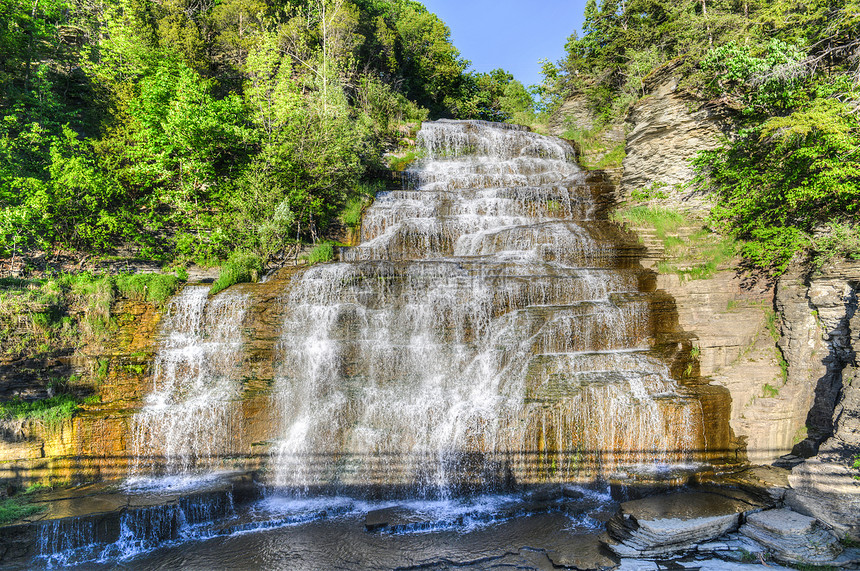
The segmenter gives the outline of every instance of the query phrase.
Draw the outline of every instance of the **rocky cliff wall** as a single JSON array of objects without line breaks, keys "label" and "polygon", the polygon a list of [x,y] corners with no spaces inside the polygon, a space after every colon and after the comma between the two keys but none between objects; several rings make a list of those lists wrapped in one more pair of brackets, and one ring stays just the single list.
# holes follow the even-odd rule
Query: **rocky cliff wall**
[{"label": "rocky cliff wall", "polygon": [[694,175],[690,161],[698,151],[718,148],[729,117],[723,108],[699,100],[678,87],[681,77],[679,72],[680,60],[663,66],[645,79],[644,84],[647,94],[631,106],[626,121],[627,134],[621,181],[618,191],[619,201],[629,200],[634,191],[657,192],[661,190],[668,195],[676,206],[688,211],[703,212],[707,210],[707,201],[689,185]]},{"label": "rocky cliff wall", "polygon": [[791,273],[780,282],[778,299],[783,319],[783,335],[781,343],[789,365],[789,375],[796,375],[814,389],[806,421],[809,435],[794,448],[794,454],[807,459],[793,468],[789,481],[792,487],[788,495],[788,502],[795,510],[822,520],[855,540],[860,540],[860,471],[853,467],[860,456],[860,369],[857,357],[860,350],[860,315],[857,311],[860,291],[860,263],[844,263],[829,267],[805,279]]},{"label": "rocky cliff wall", "polygon": [[[657,287],[675,297],[681,327],[693,336],[698,352],[701,374],[732,393],[731,424],[736,436],[746,443],[747,457],[753,463],[793,465],[788,503],[797,511],[816,517],[856,540],[860,537],[860,471],[853,467],[860,454],[860,368],[856,357],[860,346],[860,317],[857,312],[860,283],[860,263],[841,263],[811,275],[798,266],[773,283],[751,280],[727,264],[706,280],[684,280],[674,273],[658,274]],[[695,99],[680,88],[676,64],[669,64],[646,79],[647,95],[633,105],[627,117],[626,153],[617,200],[629,204],[636,190],[639,199],[651,197],[650,203],[701,217],[708,215],[708,201],[691,186],[693,171],[689,162],[699,150],[716,148],[725,130],[728,112]],[[650,254],[645,263],[656,270],[667,254],[649,228],[636,228]],[[578,117],[586,115],[579,105],[573,105]]]},{"label": "rocky cliff wall", "polygon": [[[126,439],[130,412],[142,398],[150,374],[149,365],[155,350],[157,327],[161,317],[160,311],[151,303],[121,301],[114,305],[113,312],[117,319],[115,327],[104,342],[92,343],[76,351],[69,357],[61,360],[62,372],[74,374],[81,386],[86,386],[98,396],[97,402],[82,405],[72,417],[52,422],[37,420],[0,420],[0,484],[22,486],[37,483],[48,485],[107,479],[126,474],[129,455]],[[7,366],[0,375],[0,385],[7,387],[29,382],[37,393],[40,389],[39,379],[21,373],[22,366],[16,362]],[[33,367],[40,367],[39,363],[31,359]]]}]

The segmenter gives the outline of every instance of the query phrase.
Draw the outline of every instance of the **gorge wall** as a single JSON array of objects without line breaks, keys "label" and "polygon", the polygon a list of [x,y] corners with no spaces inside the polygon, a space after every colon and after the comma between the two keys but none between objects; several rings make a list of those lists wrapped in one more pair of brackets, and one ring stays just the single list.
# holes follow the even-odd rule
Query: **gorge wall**
[{"label": "gorge wall", "polygon": [[[790,502],[797,511],[812,515],[857,538],[856,514],[860,508],[860,482],[854,479],[853,459],[860,451],[857,351],[860,346],[860,322],[856,316],[860,264],[843,262],[811,274],[796,266],[774,281],[739,271],[736,261],[719,266],[710,278],[691,280],[676,272],[658,273],[657,285],[676,299],[680,326],[692,335],[699,352],[700,373],[732,393],[731,428],[744,442],[751,463],[779,463],[792,468]],[[646,95],[632,105],[626,120],[626,154],[616,196],[620,204],[641,203],[686,213],[697,227],[710,210],[707,198],[692,185],[693,170],[689,162],[699,150],[719,147],[729,111],[715,102],[700,101],[679,86],[678,62],[671,62],[645,79]],[[648,251],[644,264],[656,269],[668,254],[652,227],[632,225]],[[574,118],[588,117],[585,101],[574,101],[561,108],[576,111]],[[680,228],[681,238],[698,228]],[[563,118],[556,118],[555,126],[566,124]]]}]

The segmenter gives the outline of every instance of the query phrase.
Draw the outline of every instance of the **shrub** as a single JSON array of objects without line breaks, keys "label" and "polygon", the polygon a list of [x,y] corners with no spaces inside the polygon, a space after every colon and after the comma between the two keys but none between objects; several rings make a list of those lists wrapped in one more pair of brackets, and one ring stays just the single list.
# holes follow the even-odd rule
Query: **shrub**
[{"label": "shrub", "polygon": [[328,262],[334,258],[334,250],[332,242],[322,242],[313,248],[308,255],[308,263],[311,265],[318,263]]},{"label": "shrub", "polygon": [[116,277],[116,287],[118,292],[127,299],[150,302],[159,305],[163,305],[169,297],[175,293],[181,284],[180,278],[175,275],[150,273],[151,274],[122,274]]},{"label": "shrub", "polygon": [[235,251],[221,267],[221,271],[219,276],[210,289],[210,295],[214,295],[236,283],[242,283],[246,282],[257,281],[263,270],[263,260],[259,255],[252,252],[242,251]]}]

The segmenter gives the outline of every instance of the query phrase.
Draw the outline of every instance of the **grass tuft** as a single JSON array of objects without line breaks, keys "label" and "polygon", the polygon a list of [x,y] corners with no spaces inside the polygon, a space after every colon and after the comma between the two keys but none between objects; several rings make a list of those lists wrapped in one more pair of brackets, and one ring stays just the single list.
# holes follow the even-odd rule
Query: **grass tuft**
[{"label": "grass tuft", "polygon": [[334,248],[332,242],[322,242],[314,247],[309,253],[307,259],[309,265],[331,261],[334,257]]},{"label": "grass tuft", "polygon": [[252,252],[242,251],[235,251],[222,266],[220,274],[218,278],[213,284],[210,289],[210,295],[214,295],[237,283],[256,282],[261,276],[263,269],[263,263],[262,259],[259,255]]},{"label": "grass tuft", "polygon": [[161,306],[179,289],[182,280],[175,275],[165,274],[150,273],[146,274],[122,274],[116,277],[116,287],[121,296],[131,300],[146,301]]}]

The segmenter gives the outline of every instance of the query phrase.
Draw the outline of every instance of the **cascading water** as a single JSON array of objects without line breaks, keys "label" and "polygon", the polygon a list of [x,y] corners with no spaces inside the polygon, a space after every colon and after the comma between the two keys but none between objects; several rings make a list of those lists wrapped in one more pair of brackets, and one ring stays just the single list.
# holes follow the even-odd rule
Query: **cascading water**
[{"label": "cascading water", "polygon": [[605,218],[594,187],[573,161],[573,149],[565,142],[513,126],[471,121],[425,123],[418,136],[426,157],[407,175],[415,189],[381,193],[363,218],[360,245],[342,253],[342,262],[314,267],[297,277],[285,303],[286,317],[277,354],[276,406],[282,416],[282,437],[275,447],[270,465],[275,485],[299,490],[319,487],[406,488],[411,494],[444,495],[456,489],[488,489],[515,482],[564,481],[603,474],[628,465],[687,461],[703,443],[700,403],[680,391],[664,363],[650,352],[655,336],[648,295],[639,291],[645,273],[635,260],[635,246],[618,246],[619,232]]},{"label": "cascading water", "polygon": [[[358,246],[342,252],[341,261],[307,268],[286,284],[280,277],[209,296],[209,286],[188,286],[168,305],[153,366],[153,389],[131,421],[132,479],[119,489],[106,489],[92,514],[87,493],[76,500],[87,514],[42,522],[36,535],[40,564],[63,566],[87,561],[110,565],[119,560],[157,567],[182,567],[202,556],[200,567],[379,568],[447,567],[450,561],[481,563],[513,556],[509,546],[539,544],[549,551],[572,535],[601,531],[614,502],[604,481],[593,487],[549,486],[530,491],[529,484],[576,483],[643,475],[689,461],[733,461],[726,395],[693,375],[681,378],[691,346],[680,336],[666,296],[655,291],[654,277],[637,262],[641,248],[607,219],[606,186],[577,169],[570,144],[517,127],[473,121],[425,123],[419,135],[426,157],[405,175],[408,189],[381,193],[365,214]],[[223,474],[224,469],[257,470],[262,450],[269,453],[265,472],[277,490],[260,501],[254,473]],[[384,529],[398,536],[397,544],[364,531]],[[517,493],[497,493],[514,484],[523,486]],[[509,563],[524,569],[516,556]]]},{"label": "cascading water", "polygon": [[210,298],[208,286],[188,286],[170,302],[162,329],[162,336],[154,364],[153,387],[142,408],[133,419],[132,448],[134,455],[132,470],[134,476],[163,475],[186,475],[219,467],[219,457],[235,450],[233,443],[242,433],[235,403],[240,395],[242,332],[241,327],[248,305],[247,296],[226,293]]}]

